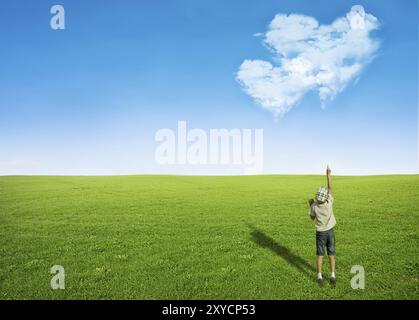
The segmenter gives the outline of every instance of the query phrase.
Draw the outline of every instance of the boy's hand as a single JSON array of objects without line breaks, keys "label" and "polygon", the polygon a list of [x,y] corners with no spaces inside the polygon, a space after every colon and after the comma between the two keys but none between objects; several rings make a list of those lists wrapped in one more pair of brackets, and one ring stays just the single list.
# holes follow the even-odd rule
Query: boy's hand
[{"label": "boy's hand", "polygon": [[331,170],[329,166],[330,165],[327,165],[326,174],[329,175],[331,174]]}]

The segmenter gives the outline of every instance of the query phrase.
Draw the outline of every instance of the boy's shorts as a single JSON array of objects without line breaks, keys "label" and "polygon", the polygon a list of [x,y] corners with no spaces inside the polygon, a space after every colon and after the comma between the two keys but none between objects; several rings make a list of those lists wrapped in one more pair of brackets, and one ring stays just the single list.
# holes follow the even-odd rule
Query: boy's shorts
[{"label": "boy's shorts", "polygon": [[324,256],[324,248],[326,245],[328,257],[329,256],[334,256],[335,254],[335,237],[333,227],[332,229],[325,231],[317,231],[316,234],[316,255],[319,256]]}]

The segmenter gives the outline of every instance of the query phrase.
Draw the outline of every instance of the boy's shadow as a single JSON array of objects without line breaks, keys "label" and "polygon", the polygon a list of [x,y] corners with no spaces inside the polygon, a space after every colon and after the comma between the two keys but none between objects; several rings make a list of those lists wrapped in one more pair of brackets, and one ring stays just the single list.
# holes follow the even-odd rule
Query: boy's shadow
[{"label": "boy's shadow", "polygon": [[251,240],[263,248],[269,249],[279,256],[306,276],[313,280],[313,275],[316,270],[313,266],[304,259],[297,255],[293,253],[286,247],[278,243],[272,238],[264,233],[260,230],[256,228],[251,225],[247,225],[251,228]]}]

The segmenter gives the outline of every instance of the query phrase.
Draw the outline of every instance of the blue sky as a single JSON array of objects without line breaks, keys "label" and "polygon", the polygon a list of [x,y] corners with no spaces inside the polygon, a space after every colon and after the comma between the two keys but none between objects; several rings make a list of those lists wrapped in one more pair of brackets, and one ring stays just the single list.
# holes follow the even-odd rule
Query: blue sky
[{"label": "blue sky", "polygon": [[[155,163],[154,154],[157,144],[153,137],[160,128],[176,129],[178,120],[186,120],[189,128],[247,128],[264,130],[264,173],[321,173],[328,162],[337,174],[418,173],[418,167],[418,81],[418,1],[285,1],[180,1],[2,1],[0,7],[0,174],[124,174],[147,173],[204,174],[242,174],[242,168],[186,165],[162,166]],[[372,36],[381,42],[374,59],[363,70],[357,80],[352,82],[322,109],[317,92],[310,91],[278,121],[269,110],[263,108],[246,93],[235,77],[244,59],[258,59],[276,63],[273,54],[256,34],[266,32],[269,24],[277,13],[295,13],[313,17],[321,24],[330,24],[337,18],[345,16],[356,3],[379,20],[380,27]],[[51,30],[50,25],[50,7],[59,3],[65,7],[66,30]]]}]

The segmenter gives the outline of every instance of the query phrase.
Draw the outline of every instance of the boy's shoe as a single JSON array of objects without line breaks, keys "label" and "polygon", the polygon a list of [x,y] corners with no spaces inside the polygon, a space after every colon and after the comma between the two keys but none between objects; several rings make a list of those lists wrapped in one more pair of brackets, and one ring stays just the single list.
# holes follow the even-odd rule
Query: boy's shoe
[{"label": "boy's shoe", "polygon": [[331,277],[330,280],[331,285],[334,286],[336,285],[336,278],[335,277]]},{"label": "boy's shoe", "polygon": [[317,278],[317,282],[321,288],[323,285],[323,279],[321,278]]}]

